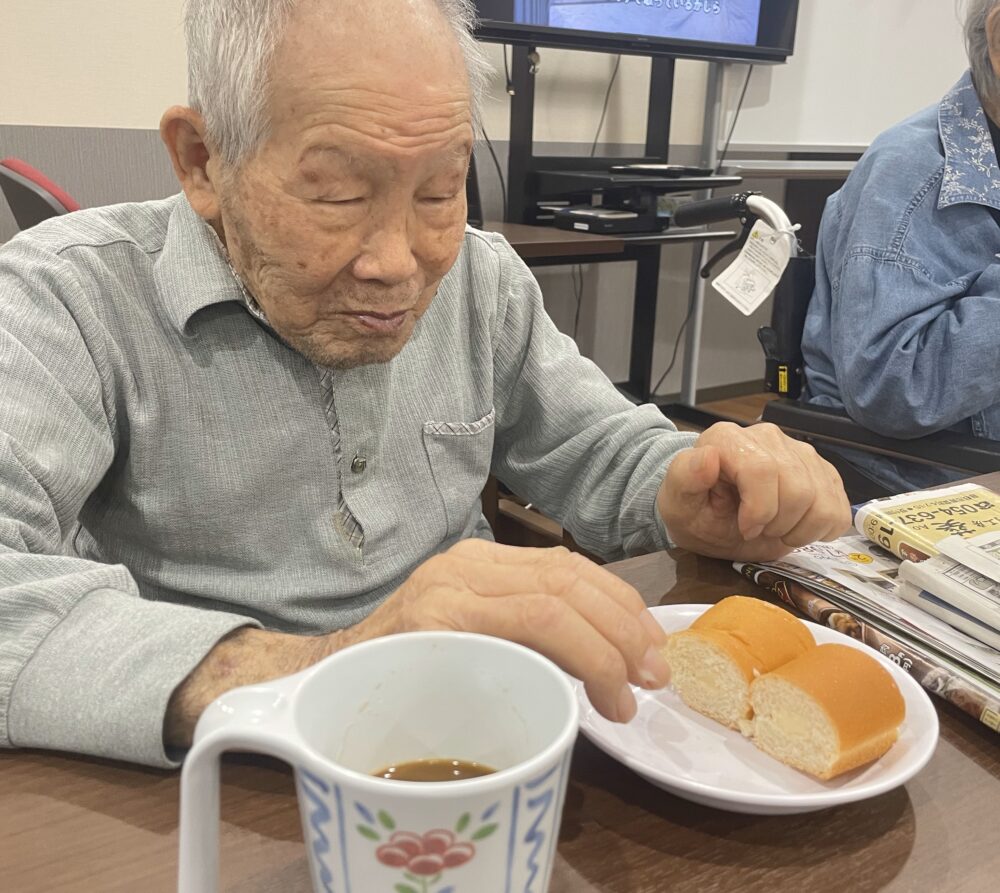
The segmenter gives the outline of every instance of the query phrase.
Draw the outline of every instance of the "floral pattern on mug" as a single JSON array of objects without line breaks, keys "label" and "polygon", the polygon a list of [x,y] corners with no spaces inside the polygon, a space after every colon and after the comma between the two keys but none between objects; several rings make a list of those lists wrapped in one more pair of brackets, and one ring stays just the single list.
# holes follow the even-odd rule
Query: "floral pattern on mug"
[{"label": "floral pattern on mug", "polygon": [[370,840],[379,844],[374,853],[376,859],[387,867],[400,869],[406,882],[397,883],[393,888],[394,893],[457,893],[457,889],[452,885],[435,889],[445,871],[459,867],[473,859],[476,853],[476,845],[472,841],[481,841],[492,835],[498,828],[498,823],[489,821],[500,804],[495,803],[480,815],[479,827],[465,839],[461,837],[467,830],[472,820],[470,812],[463,813],[455,823],[454,831],[440,828],[420,833],[398,830],[394,818],[384,810],[373,812],[356,800],[354,806],[364,822],[356,826],[358,833]]}]

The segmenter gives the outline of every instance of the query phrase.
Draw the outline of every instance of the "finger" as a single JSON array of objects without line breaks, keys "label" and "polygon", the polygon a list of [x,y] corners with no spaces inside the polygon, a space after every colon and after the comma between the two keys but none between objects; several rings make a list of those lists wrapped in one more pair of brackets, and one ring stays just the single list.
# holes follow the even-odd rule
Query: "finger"
[{"label": "finger", "polygon": [[[573,553],[563,547],[545,549],[512,547],[488,548],[499,544],[481,541],[486,547],[452,552],[461,563],[456,568],[469,588],[485,596],[500,596],[529,592],[542,592],[560,595],[570,591],[577,578],[586,581],[591,588],[610,598],[641,623],[652,642],[658,646],[666,642],[666,634],[652,616],[637,590],[609,571],[578,553]],[[502,565],[502,572],[490,571],[484,561]]]},{"label": "finger", "polygon": [[662,688],[669,680],[669,668],[658,651],[666,641],[666,635],[632,589],[630,596],[618,600],[617,595],[596,585],[589,579],[583,562],[562,561],[530,566],[509,565],[500,567],[457,559],[451,569],[455,582],[464,583],[473,593],[490,598],[509,598],[513,596],[538,593],[560,598],[579,613],[621,653],[626,663],[629,680],[634,684],[653,689]]},{"label": "finger", "polygon": [[844,535],[853,528],[853,519],[851,507],[841,475],[833,465],[822,457],[818,457],[829,482],[835,504],[834,518],[830,531],[821,538],[827,541],[832,540]]},{"label": "finger", "polygon": [[827,526],[818,527],[817,522],[826,520],[816,513],[818,490],[825,492],[827,488],[825,481],[818,485],[815,473],[794,450],[787,450],[781,463],[778,479],[779,504],[777,514],[763,529],[764,536],[780,539],[789,544],[788,534],[801,526],[805,530],[824,533]]},{"label": "finger", "polygon": [[696,520],[705,517],[707,508],[714,515],[735,515],[735,506],[727,513],[721,506],[721,501],[712,491],[723,485],[719,478],[720,471],[718,451],[711,445],[697,445],[677,453],[670,462],[657,498],[657,507],[671,540],[681,542],[685,533],[690,532]]},{"label": "finger", "polygon": [[470,597],[467,592],[455,591],[444,597],[450,603],[443,608],[448,615],[457,618],[461,629],[500,637],[524,645],[544,655],[583,683],[589,699],[597,711],[612,721],[627,722],[636,714],[637,705],[628,680],[627,666],[622,654],[578,612],[559,597],[540,594],[527,594],[498,599]]},{"label": "finger", "polygon": [[786,544],[796,547],[820,540],[834,539],[841,535],[850,523],[850,507],[839,475],[830,463],[823,459],[809,443],[793,442],[804,473],[810,475],[814,494],[811,503],[798,523],[786,532],[777,534]]},{"label": "finger", "polygon": [[735,560],[757,562],[778,560],[791,552],[793,548],[779,539],[772,539],[761,536],[750,542],[745,542],[738,547],[734,556]]},{"label": "finger", "polygon": [[458,555],[465,558],[483,560],[504,564],[531,564],[557,553],[568,555],[569,551],[565,546],[547,547],[549,548],[504,545],[491,540],[474,537],[459,541],[446,552],[450,555]]},{"label": "finger", "polygon": [[830,535],[831,525],[831,517],[828,511],[817,508],[813,508],[805,514],[798,524],[780,536],[780,541],[791,548],[797,548],[821,540],[837,538]]},{"label": "finger", "polygon": [[571,556],[570,560],[541,567],[538,575],[546,593],[556,594],[579,613],[621,653],[626,662],[630,682],[649,688],[662,688],[669,680],[669,668],[658,649],[666,643],[666,635],[635,592],[627,587],[635,597],[616,599],[615,594],[594,584],[594,579],[583,562],[571,560],[579,556]]},{"label": "finger", "polygon": [[732,423],[719,423],[702,434],[719,450],[721,476],[735,485],[739,493],[740,502],[737,518],[739,530],[744,539],[750,540],[760,535],[768,524],[777,516],[779,507],[779,495],[778,468],[775,458],[769,450],[756,442],[756,436]]},{"label": "finger", "polygon": [[718,449],[711,445],[696,445],[677,454],[671,462],[667,474],[667,483],[672,500],[682,500],[688,502],[703,502],[707,500],[709,492],[718,483],[720,470]]}]

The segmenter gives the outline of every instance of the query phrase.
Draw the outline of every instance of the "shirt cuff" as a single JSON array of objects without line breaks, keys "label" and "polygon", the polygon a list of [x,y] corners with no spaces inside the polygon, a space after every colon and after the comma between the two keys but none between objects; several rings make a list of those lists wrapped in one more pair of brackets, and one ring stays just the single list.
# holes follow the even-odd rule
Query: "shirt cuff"
[{"label": "shirt cuff", "polygon": [[[652,511],[655,517],[655,527],[658,540],[658,549],[665,550],[673,548],[677,545],[671,538],[664,521],[659,511],[656,497],[654,496]],[[661,481],[665,478],[670,466],[680,452],[691,448],[698,435],[694,435],[691,443],[683,449],[672,454],[664,466]]]},{"label": "shirt cuff", "polygon": [[80,753],[173,769],[180,764],[165,752],[162,727],[171,694],[225,635],[240,627],[261,625],[243,616],[145,600],[110,589],[100,589],[85,596],[46,637],[21,672],[11,693],[8,722],[11,743],[17,747],[36,747]]},{"label": "shirt cuff", "polygon": [[[671,540],[664,522],[657,508],[657,497],[661,485],[671,464],[679,453],[693,446],[699,435],[697,433],[673,432],[666,440],[667,453],[660,462],[655,463],[656,473],[648,476],[637,490],[632,500],[637,516],[649,520],[643,523],[637,531],[625,539],[624,548],[627,555],[636,555],[673,548],[676,544]],[[663,446],[657,443],[653,449]]]}]

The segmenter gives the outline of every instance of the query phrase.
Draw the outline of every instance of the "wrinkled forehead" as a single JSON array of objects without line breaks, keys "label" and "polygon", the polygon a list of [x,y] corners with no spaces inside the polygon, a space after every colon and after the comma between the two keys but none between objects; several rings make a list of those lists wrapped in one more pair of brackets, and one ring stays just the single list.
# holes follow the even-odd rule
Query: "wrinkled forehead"
[{"label": "wrinkled forehead", "polygon": [[465,62],[454,31],[433,0],[381,0],[377,3],[333,2],[326,0],[302,0],[287,27],[273,57],[270,78],[274,115],[307,116],[322,108],[342,104],[348,112],[361,112],[367,102],[383,116],[386,127],[396,118],[402,127],[415,127],[420,119],[465,118],[471,121],[471,94]]}]

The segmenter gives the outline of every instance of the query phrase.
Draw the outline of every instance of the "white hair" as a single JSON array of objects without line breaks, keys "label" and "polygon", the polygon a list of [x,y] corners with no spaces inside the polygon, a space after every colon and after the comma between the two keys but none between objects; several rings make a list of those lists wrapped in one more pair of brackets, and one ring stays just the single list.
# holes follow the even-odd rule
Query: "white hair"
[{"label": "white hair", "polygon": [[981,100],[995,108],[1000,107],[1000,81],[993,67],[990,55],[989,36],[986,29],[986,25],[989,14],[995,7],[1000,6],[1000,0],[969,0],[966,10],[964,28],[966,47],[974,83]]},{"label": "white hair", "polygon": [[[203,116],[208,138],[227,164],[237,166],[257,151],[268,135],[267,105],[271,61],[298,0],[187,0],[184,24],[187,44],[189,105]],[[478,121],[480,104],[489,73],[488,62],[472,35],[476,22],[473,0],[434,0],[451,27],[463,55],[470,87],[474,121]]]}]

